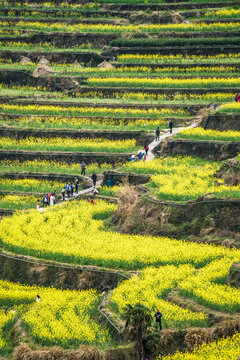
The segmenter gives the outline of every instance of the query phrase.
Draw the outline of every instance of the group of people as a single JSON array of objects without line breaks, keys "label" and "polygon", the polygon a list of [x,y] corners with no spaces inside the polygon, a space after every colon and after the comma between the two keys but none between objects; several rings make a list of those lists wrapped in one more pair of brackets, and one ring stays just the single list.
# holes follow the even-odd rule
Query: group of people
[{"label": "group of people", "polygon": [[72,197],[74,193],[78,193],[79,183],[78,179],[76,179],[74,183],[74,185],[72,181],[70,184],[68,182],[62,190],[61,193],[62,197],[62,201],[65,201],[66,194],[68,198]]},{"label": "group of people", "polygon": [[[56,198],[56,194],[55,189],[52,193],[51,191],[50,193],[45,195],[42,199],[42,204],[43,208],[49,206],[49,205],[52,206],[55,204]],[[40,200],[37,200],[37,204],[36,205],[37,209],[40,209]]]}]

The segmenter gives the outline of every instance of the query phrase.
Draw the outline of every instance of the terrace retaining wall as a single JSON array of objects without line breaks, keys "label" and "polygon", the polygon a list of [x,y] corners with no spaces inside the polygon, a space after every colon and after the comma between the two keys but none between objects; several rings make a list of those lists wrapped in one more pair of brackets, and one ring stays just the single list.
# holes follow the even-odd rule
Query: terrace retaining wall
[{"label": "terrace retaining wall", "polygon": [[169,139],[158,147],[154,149],[155,153],[162,155],[171,155],[194,156],[198,156],[206,159],[215,161],[224,160],[237,156],[240,151],[240,142],[215,141],[201,140],[193,140],[177,139],[171,138],[173,139]]},{"label": "terrace retaining wall", "polygon": [[211,129],[223,131],[231,130],[240,131],[240,114],[223,114],[215,113],[217,114],[209,115],[207,119],[200,125],[206,129]]},{"label": "terrace retaining wall", "polygon": [[116,163],[125,163],[132,154],[130,153],[104,153],[82,152],[57,152],[39,151],[17,150],[0,150],[0,160],[12,160],[10,161],[18,160],[22,162],[27,161],[32,161],[36,159],[43,160],[55,161],[60,162],[65,162],[69,164],[76,163],[80,164],[83,160],[88,164],[92,163],[96,163],[96,162],[100,164],[105,163],[115,164]]},{"label": "terrace retaining wall", "polygon": [[113,182],[113,184],[119,183],[123,183],[126,181],[130,184],[132,184],[137,185],[146,183],[150,181],[150,175],[136,174],[129,172],[126,173],[114,171],[107,171],[105,172],[104,173],[104,183],[106,183],[106,180],[112,180]]},{"label": "terrace retaining wall", "polygon": [[88,64],[92,64],[94,67],[105,60],[111,60],[111,57],[107,56],[102,56],[95,52],[86,51],[84,52],[45,52],[35,51],[37,52],[31,51],[20,51],[0,50],[0,55],[1,59],[12,60],[12,62],[20,62],[22,56],[25,56],[31,59],[35,63],[39,62],[42,57],[44,57],[53,63],[65,64],[66,63],[74,63],[76,60],[80,63]]},{"label": "terrace retaining wall", "polygon": [[125,278],[120,272],[92,266],[71,265],[55,262],[37,259],[29,256],[17,255],[2,251],[0,254],[0,278],[3,279],[30,285],[52,286],[58,288],[75,290],[95,288],[99,291],[108,291],[117,286],[119,282]]}]

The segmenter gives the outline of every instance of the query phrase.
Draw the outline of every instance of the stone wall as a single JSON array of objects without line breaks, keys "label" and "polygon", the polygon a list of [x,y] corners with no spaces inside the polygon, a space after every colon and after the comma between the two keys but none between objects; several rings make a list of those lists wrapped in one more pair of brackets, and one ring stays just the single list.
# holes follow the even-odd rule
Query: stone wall
[{"label": "stone wall", "polygon": [[201,125],[206,129],[211,129],[223,131],[231,130],[240,131],[240,114],[234,114],[236,115],[230,114],[225,114],[215,113],[217,114],[209,115],[203,122]]}]

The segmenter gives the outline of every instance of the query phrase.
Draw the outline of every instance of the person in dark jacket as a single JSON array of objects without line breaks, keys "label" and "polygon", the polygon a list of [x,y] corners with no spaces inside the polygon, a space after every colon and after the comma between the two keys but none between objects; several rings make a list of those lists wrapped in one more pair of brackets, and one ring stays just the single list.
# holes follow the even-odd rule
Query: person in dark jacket
[{"label": "person in dark jacket", "polygon": [[75,181],[75,192],[78,193],[79,182],[77,178]]},{"label": "person in dark jacket", "polygon": [[157,310],[155,314],[154,314],[156,321],[156,325],[158,322],[159,326],[159,329],[162,330],[162,326],[161,322],[162,314],[157,307]]},{"label": "person in dark jacket", "polygon": [[160,137],[160,131],[159,126],[156,130],[156,141],[159,141]]},{"label": "person in dark jacket", "polygon": [[97,177],[97,176],[94,172],[92,175],[93,186],[96,187]]},{"label": "person in dark jacket", "polygon": [[173,123],[171,120],[169,123],[170,135],[172,133]]}]

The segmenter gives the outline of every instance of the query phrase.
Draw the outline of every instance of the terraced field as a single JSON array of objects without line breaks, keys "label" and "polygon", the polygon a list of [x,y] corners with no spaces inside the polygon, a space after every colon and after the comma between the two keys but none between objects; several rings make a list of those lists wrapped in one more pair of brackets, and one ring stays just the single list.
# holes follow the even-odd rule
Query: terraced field
[{"label": "terraced field", "polygon": [[[239,355],[240,307],[239,298],[239,248],[240,220],[239,207],[240,185],[239,165],[240,143],[240,102],[234,100],[240,89],[240,6],[239,1],[167,0],[98,0],[84,4],[74,0],[69,2],[15,1],[0,1],[0,212],[2,217],[0,224],[0,354],[5,360],[56,359],[133,360],[152,359],[236,359]],[[158,307],[162,313],[162,331],[158,329],[153,315]],[[97,177],[98,194],[93,195],[94,173]],[[52,206],[45,209],[44,197]]]}]

